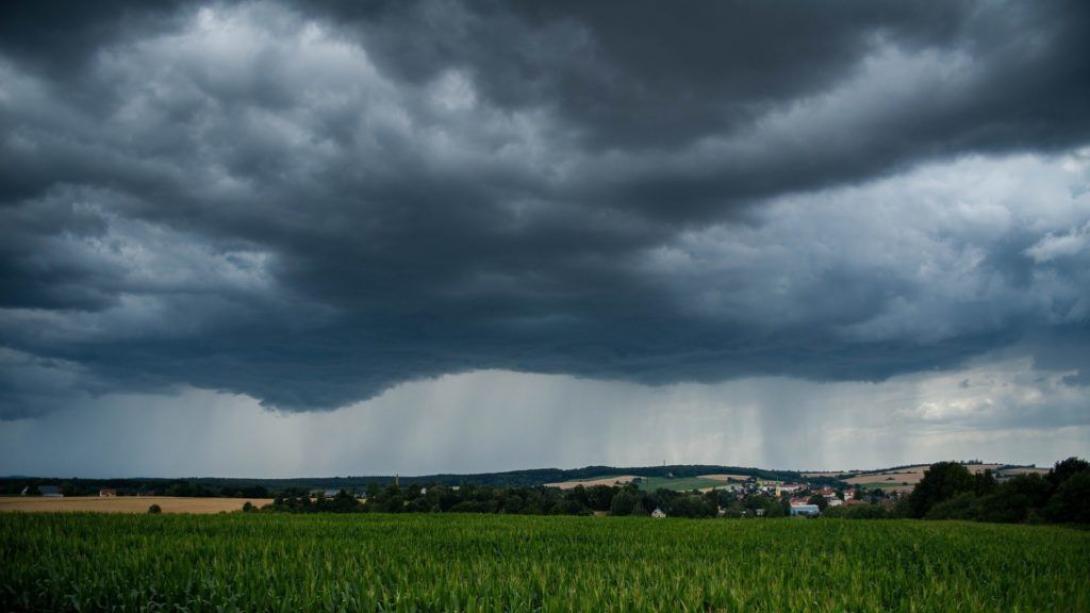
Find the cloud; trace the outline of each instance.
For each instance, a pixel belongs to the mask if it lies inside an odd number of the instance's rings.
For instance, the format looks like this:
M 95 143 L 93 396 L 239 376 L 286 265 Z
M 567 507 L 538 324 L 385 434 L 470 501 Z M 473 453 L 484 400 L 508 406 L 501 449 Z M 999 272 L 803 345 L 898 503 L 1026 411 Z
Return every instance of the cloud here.
M 656 384 L 766 376 L 832 381 L 871 381 L 936 368 L 955 368 L 974 356 L 1009 348 L 1078 382 L 1088 372 L 1079 341 L 1067 352 L 1050 350 L 1046 337 L 1085 338 L 1089 304 L 1084 242 L 1089 216 L 1086 9 L 1079 2 L 1036 7 L 950 3 L 935 11 L 872 3 L 807 7 L 786 18 L 770 6 L 701 5 L 667 13 L 637 2 L 621 14 L 586 5 L 431 2 L 356 5 L 251 2 L 172 7 L 109 3 L 88 14 L 6 7 L 0 56 L 0 345 L 19 358 L 8 373 L 63 366 L 87 393 L 141 393 L 189 386 L 246 395 L 268 406 L 290 410 L 331 409 L 371 397 L 402 382 L 481 370 L 518 371 Z M 58 405 L 20 386 L 4 396 L 0 419 L 47 413 Z M 63 45 L 37 44 L 32 32 L 66 32 Z

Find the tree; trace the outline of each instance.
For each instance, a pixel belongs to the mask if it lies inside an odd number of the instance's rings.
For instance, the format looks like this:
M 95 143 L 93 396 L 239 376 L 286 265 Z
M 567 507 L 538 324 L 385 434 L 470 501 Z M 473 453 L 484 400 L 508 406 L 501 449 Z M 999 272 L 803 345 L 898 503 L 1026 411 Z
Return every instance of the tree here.
M 360 510 L 361 505 L 357 499 L 350 493 L 341 488 L 334 497 L 320 500 L 319 503 L 320 507 L 319 510 L 340 513 L 346 513 Z
M 669 507 L 668 514 L 672 516 L 687 517 L 709 517 L 715 515 L 715 510 L 701 495 L 687 495 L 676 498 L 672 501 Z
M 161 507 L 157 504 L 153 504 L 149 506 L 148 511 L 149 514 L 160 514 L 162 511 Z
M 973 489 L 974 493 L 981 496 L 989 494 L 993 492 L 997 486 L 997 482 L 991 470 L 987 469 L 979 473 L 973 474 Z
M 1049 497 L 1050 489 L 1048 482 L 1036 474 L 1017 476 L 997 487 L 993 493 L 981 499 L 977 519 L 982 521 L 1016 523 L 1025 521 L 1032 510 L 1039 509 L 1045 505 Z
M 817 505 L 821 511 L 824 511 L 828 505 L 828 502 L 825 497 L 819 494 L 813 494 L 808 500 L 809 504 Z
M 632 515 L 637 508 L 642 506 L 638 495 L 626 490 L 622 490 L 613 497 L 609 510 L 611 515 L 621 516 Z
M 379 484 L 375 482 L 367 483 L 366 490 L 366 494 L 368 498 L 375 498 L 379 496 L 381 492 L 381 488 Z
M 379 511 L 389 513 L 399 513 L 405 511 L 405 500 L 399 493 L 397 494 L 385 497 L 385 500 L 380 502 L 377 508 Z
M 585 489 L 585 504 L 595 511 L 606 511 L 611 509 L 611 501 L 614 496 L 615 488 L 603 485 L 598 485 Z
M 1057 462 L 1047 475 L 1046 479 L 1049 483 L 1054 491 L 1058 489 L 1066 480 L 1079 473 L 1090 471 L 1090 463 L 1081 459 L 1074 457 L 1070 457 L 1062 461 Z
M 1045 509 L 1045 515 L 1050 521 L 1079 523 L 1090 524 L 1090 471 L 1084 471 L 1069 476 L 1063 481 L 1049 501 Z
M 909 497 L 909 510 L 912 517 L 923 518 L 934 505 L 949 499 L 962 492 L 973 491 L 974 487 L 974 478 L 965 466 L 955 462 L 940 462 L 930 466 Z
M 269 497 L 269 493 L 266 487 L 258 485 L 256 486 L 242 488 L 238 493 L 239 497 L 248 498 L 256 498 L 260 499 Z
M 980 510 L 980 498 L 971 492 L 962 492 L 949 499 L 933 505 L 926 515 L 926 519 L 949 519 L 974 520 L 978 518 Z

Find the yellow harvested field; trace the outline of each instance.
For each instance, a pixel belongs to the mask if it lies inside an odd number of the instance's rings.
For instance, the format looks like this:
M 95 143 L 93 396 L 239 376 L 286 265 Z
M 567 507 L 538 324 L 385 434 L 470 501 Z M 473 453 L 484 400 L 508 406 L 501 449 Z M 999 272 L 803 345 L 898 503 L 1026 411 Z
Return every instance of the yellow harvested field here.
M 569 489 L 573 489 L 578 486 L 590 487 L 600 485 L 610 486 L 617 485 L 623 485 L 632 482 L 636 477 L 632 475 L 622 475 L 580 480 L 572 480 L 568 481 L 543 484 L 547 487 L 552 487 L 564 490 Z
M 191 498 L 148 496 L 121 496 L 111 497 L 0 497 L 0 512 L 92 512 L 115 513 L 146 513 L 151 504 L 158 504 L 164 513 L 178 513 L 207 514 L 223 512 L 239 511 L 247 501 L 259 507 L 271 503 L 272 499 L 212 498 Z
M 744 481 L 750 478 L 748 475 L 725 474 L 706 474 L 704 475 L 699 475 L 698 478 L 719 481 Z
M 875 474 L 861 475 L 844 480 L 850 484 L 881 484 L 885 483 L 894 484 L 899 483 L 910 484 L 914 484 L 920 481 L 923 475 L 923 470 L 920 471 L 886 472 Z
M 1050 469 L 1046 468 L 1032 467 L 1017 467 L 1013 468 L 1009 468 L 998 471 L 1004 476 L 1012 476 L 1021 475 L 1038 474 L 1042 476 L 1047 475 Z
M 924 472 L 929 469 L 929 465 L 919 465 L 872 473 L 862 474 L 846 479 L 846 483 L 863 485 L 870 484 L 899 484 L 914 485 L 922 479 Z M 965 466 L 972 474 L 980 473 L 986 470 L 996 471 L 1002 464 L 971 464 Z

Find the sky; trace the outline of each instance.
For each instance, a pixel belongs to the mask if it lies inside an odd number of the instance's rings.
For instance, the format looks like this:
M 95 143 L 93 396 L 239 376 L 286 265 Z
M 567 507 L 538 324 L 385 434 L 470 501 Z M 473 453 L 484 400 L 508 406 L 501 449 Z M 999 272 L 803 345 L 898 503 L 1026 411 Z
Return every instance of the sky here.
M 680 4 L 431 0 L 195 2 L 95 1 L 0 4 L 0 473 L 57 476 L 302 476 L 476 472 L 554 466 L 707 463 L 778 468 L 843 469 L 963 459 L 1046 465 L 1071 455 L 1090 456 L 1090 8 L 1087 2 L 684 2 Z

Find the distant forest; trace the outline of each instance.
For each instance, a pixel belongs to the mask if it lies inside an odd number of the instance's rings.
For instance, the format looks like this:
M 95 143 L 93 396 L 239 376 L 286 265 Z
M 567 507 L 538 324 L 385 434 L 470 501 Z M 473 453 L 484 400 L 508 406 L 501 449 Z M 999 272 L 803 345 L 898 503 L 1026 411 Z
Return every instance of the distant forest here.
M 742 475 L 768 480 L 795 481 L 802 479 L 800 472 L 717 465 L 665 465 L 646 467 L 589 466 L 573 469 L 550 468 L 474 474 L 442 474 L 415 476 L 397 476 L 393 475 L 279 479 L 216 478 L 198 477 L 179 479 L 147 478 L 100 479 L 65 479 L 15 476 L 0 478 L 0 495 L 18 495 L 24 488 L 48 485 L 60 486 L 65 496 L 96 495 L 101 488 L 115 489 L 120 495 L 157 495 L 191 497 L 207 497 L 270 498 L 318 489 L 362 493 L 371 485 L 387 485 L 396 479 L 402 485 L 441 485 L 445 486 L 466 485 L 501 487 L 535 487 L 550 483 L 625 474 L 643 477 L 682 478 L 718 473 Z M 819 485 L 837 485 L 835 478 L 806 478 L 809 483 Z

